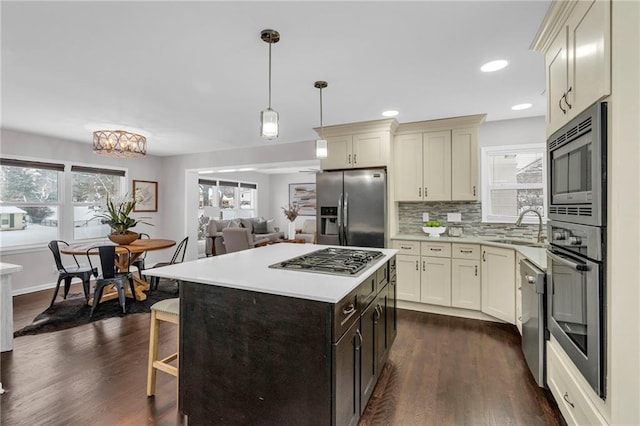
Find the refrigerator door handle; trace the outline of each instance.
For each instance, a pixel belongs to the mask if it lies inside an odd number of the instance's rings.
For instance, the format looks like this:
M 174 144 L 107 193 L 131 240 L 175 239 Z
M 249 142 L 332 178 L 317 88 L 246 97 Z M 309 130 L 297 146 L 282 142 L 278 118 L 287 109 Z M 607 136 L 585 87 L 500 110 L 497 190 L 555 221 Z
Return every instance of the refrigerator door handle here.
M 344 243 L 343 245 L 347 246 L 349 245 L 347 237 L 348 233 L 348 193 L 344 193 L 344 219 L 343 223 L 344 239 Z
M 342 239 L 342 206 L 343 195 L 341 192 L 337 203 L 338 208 L 337 209 L 337 217 L 336 222 L 338 234 L 339 245 L 344 245 Z

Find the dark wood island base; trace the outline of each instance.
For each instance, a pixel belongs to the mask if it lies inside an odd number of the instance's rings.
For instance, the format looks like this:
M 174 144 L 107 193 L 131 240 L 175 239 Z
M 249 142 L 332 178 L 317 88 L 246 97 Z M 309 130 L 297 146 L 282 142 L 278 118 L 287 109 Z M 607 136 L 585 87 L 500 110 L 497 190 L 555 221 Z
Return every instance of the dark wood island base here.
M 347 296 L 336 304 L 191 282 L 181 282 L 180 313 L 179 405 L 181 413 L 186 414 L 190 425 L 214 424 L 219 425 L 339 425 L 356 424 L 364 409 L 386 360 L 396 333 L 395 272 L 395 256 L 376 271 L 366 271 L 368 277 Z

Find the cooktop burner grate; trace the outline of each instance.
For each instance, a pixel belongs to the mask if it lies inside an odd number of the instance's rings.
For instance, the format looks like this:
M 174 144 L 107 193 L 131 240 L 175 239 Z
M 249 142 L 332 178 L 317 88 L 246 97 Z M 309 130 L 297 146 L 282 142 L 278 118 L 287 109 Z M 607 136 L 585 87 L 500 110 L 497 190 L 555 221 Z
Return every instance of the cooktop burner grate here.
M 269 266 L 270 268 L 295 270 L 299 271 L 351 276 L 357 275 L 368 267 L 371 262 L 383 256 L 383 253 L 379 251 L 355 249 L 337 248 L 326 248 L 277 263 Z

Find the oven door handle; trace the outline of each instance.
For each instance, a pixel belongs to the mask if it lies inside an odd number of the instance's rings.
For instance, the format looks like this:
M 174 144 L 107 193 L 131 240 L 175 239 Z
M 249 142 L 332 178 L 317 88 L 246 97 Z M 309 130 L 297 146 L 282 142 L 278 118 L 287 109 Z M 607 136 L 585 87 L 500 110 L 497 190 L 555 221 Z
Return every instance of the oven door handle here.
M 570 267 L 578 271 L 587 271 L 591 268 L 586 264 L 573 262 L 567 258 L 563 256 L 558 255 L 550 251 L 547 251 L 547 254 L 551 259 Z

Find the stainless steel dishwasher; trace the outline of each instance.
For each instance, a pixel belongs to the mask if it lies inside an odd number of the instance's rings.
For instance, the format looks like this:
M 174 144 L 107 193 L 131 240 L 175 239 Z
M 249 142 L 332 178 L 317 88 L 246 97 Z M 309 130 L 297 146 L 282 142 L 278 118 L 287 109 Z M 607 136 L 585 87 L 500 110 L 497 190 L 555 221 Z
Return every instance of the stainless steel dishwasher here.
M 520 269 L 522 304 L 522 349 L 527 363 L 539 387 L 545 387 L 546 377 L 545 355 L 546 325 L 546 302 L 545 293 L 546 273 L 524 258 L 520 263 Z

